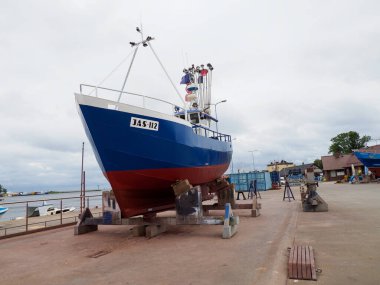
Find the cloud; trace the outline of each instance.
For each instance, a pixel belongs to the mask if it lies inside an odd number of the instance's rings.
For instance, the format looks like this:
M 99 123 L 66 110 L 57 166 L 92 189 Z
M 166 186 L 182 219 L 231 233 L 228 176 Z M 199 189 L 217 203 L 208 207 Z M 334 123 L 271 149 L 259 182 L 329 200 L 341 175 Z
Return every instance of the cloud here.
M 322 3 L 314 1 L 296 1 L 289 3 L 278 1 L 241 1 L 234 3 L 227 1 L 193 1 L 191 6 L 187 1 L 110 1 L 94 3 L 90 1 L 6 1 L 0 3 L 0 50 L 2 55 L 0 97 L 1 102 L 0 123 L 0 183 L 12 191 L 55 189 L 78 189 L 80 176 L 81 142 L 86 141 L 85 168 L 89 187 L 108 187 L 87 140 L 76 109 L 73 93 L 78 91 L 80 83 L 98 84 L 130 51 L 129 42 L 140 39 L 134 28 L 143 20 L 145 34 L 157 38 L 152 43 L 176 83 L 180 80 L 182 68 L 187 65 L 211 62 L 214 66 L 213 101 L 228 100 L 218 106 L 219 130 L 232 135 L 234 147 L 234 167 L 249 170 L 252 166 L 252 156 L 248 151 L 257 149 L 254 155 L 256 167 L 262 169 L 270 161 L 284 159 L 298 163 L 309 162 L 327 153 L 331 138 L 339 133 L 351 130 L 377 138 L 380 112 L 379 96 L 380 4 L 375 1 L 366 1 L 364 5 L 355 1 L 338 1 Z M 127 86 L 128 90 L 167 100 L 179 104 L 179 99 L 154 58 L 146 49 L 140 49 Z M 119 90 L 128 66 L 128 61 L 104 83 L 109 87 Z M 184 96 L 183 85 L 177 87 Z

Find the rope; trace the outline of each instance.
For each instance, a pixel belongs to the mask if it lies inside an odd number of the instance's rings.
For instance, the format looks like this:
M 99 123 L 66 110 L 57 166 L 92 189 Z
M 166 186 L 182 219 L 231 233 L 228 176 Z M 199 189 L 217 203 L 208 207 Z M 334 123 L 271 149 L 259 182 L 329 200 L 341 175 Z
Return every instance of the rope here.
M 186 103 L 182 97 L 180 93 L 175 85 L 172 80 L 162 63 L 158 56 L 157 55 L 150 42 L 148 41 L 147 43 L 148 45 L 151 49 L 158 62 L 169 80 L 176 92 L 183 104 L 185 110 L 186 108 Z M 186 109 L 185 112 L 185 117 L 187 116 L 186 111 Z
M 94 89 L 88 94 L 90 95 L 101 85 L 115 72 L 120 68 L 131 55 L 134 51 L 134 48 L 117 66 L 102 80 L 97 84 L 96 83 L 96 87 L 94 87 Z

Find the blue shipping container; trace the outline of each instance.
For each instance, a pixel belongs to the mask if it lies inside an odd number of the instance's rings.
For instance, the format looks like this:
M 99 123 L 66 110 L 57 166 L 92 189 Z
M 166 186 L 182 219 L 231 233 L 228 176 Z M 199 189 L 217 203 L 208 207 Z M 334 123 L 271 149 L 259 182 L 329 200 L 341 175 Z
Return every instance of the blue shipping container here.
M 256 179 L 257 181 L 257 190 L 261 191 L 265 191 L 272 188 L 272 181 L 269 172 L 250 172 L 248 173 L 239 173 L 229 174 L 230 179 L 231 183 L 235 184 L 235 190 L 238 191 L 248 192 L 249 190 L 250 182 Z
M 280 181 L 280 173 L 277 171 L 272 171 L 274 172 L 270 172 L 270 175 L 272 183 L 276 183 L 275 182 L 279 183 Z

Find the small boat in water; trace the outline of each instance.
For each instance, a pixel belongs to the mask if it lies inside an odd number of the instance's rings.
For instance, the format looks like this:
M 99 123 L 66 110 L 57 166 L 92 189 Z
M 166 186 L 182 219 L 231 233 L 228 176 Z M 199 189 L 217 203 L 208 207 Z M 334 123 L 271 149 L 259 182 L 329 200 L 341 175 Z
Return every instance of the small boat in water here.
M 44 216 L 48 215 L 61 214 L 59 213 L 71 212 L 75 210 L 75 207 L 66 207 L 62 209 L 57 208 L 55 207 L 51 204 L 46 204 L 44 201 L 43 205 L 39 206 L 28 206 L 28 217 Z
M 0 207 L 0 214 L 3 214 L 8 211 L 8 208 L 4 207 Z

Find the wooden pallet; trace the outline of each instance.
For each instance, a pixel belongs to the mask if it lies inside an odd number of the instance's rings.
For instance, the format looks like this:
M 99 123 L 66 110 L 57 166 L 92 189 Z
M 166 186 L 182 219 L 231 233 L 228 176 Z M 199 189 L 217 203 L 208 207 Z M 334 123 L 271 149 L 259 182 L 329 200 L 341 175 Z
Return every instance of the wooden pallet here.
M 313 280 L 317 280 L 316 275 L 316 271 L 314 255 L 313 248 L 310 246 L 303 246 L 295 245 L 291 248 L 290 252 L 288 266 L 288 276 L 290 279 Z

